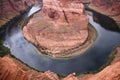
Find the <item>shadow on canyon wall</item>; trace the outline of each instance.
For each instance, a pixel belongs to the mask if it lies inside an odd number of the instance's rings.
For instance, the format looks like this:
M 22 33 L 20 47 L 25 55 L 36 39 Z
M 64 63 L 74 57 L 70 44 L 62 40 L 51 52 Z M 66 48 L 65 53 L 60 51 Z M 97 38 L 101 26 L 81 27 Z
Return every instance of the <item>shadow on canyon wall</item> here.
M 87 7 L 86 10 L 91 11 L 93 13 L 93 17 L 94 21 L 100 24 L 101 26 L 107 30 L 111 31 L 120 32 L 120 29 L 115 21 L 111 18 L 107 16 L 97 12 Z

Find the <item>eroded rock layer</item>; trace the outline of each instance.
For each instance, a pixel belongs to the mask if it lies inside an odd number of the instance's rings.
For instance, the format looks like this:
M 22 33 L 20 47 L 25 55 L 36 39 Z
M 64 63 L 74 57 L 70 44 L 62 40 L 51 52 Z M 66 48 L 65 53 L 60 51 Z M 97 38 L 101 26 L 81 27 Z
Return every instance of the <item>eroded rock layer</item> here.
M 43 73 L 41 72 L 38 73 L 38 72 L 31 69 L 24 65 L 18 61 L 9 57 L 3 57 L 5 58 L 1 58 L 0 61 L 0 80 L 59 80 L 58 76 L 54 73 L 50 71 L 47 71 Z
M 112 18 L 120 25 L 120 0 L 103 0 L 105 1 L 101 0 L 91 0 L 90 8 L 101 13 L 111 17 Z
M 0 26 L 2 26 L 3 25 L 11 19 L 18 15 L 23 11 L 27 9 L 31 6 L 35 4 L 37 4 L 42 0 L 0 0 Z
M 76 74 L 75 73 L 71 73 L 71 74 L 63 78 L 58 76 L 58 75 L 50 71 L 47 71 L 43 73 L 44 72 L 38 72 L 28 67 L 22 63 L 17 60 L 12 58 L 13 57 L 7 56 L 6 56 L 2 58 L 0 58 L 0 80 L 120 80 L 120 47 L 118 47 L 115 52 L 116 52 L 115 58 L 113 60 L 110 65 L 105 68 L 99 72 L 95 74 L 85 74 L 80 76 L 76 76 Z
M 39 46 L 43 48 L 42 51 L 47 52 L 51 55 L 51 54 L 54 55 L 58 53 L 66 51 L 76 47 L 83 44 L 86 40 L 88 36 L 88 16 L 85 12 L 84 5 L 80 3 L 77 3 L 73 1 L 57 0 L 44 0 L 43 2 L 43 6 L 41 11 L 35 14 L 28 24 L 24 27 L 23 32 L 26 39 L 31 42 L 37 46 Z

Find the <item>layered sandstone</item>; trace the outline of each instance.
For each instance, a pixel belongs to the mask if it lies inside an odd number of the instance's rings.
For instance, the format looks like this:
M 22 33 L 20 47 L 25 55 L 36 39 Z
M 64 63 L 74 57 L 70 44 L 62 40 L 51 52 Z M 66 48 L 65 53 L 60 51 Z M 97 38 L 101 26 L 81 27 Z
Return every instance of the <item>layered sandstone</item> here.
M 0 58 L 0 80 L 59 80 L 58 76 L 54 73 L 49 71 L 43 72 L 45 73 L 35 71 L 29 68 L 25 65 L 24 65 L 20 62 L 10 57 L 3 57 L 5 58 Z
M 42 48 L 41 51 L 46 52 L 51 55 L 56 55 L 57 53 L 61 53 L 79 46 L 83 44 L 86 40 L 88 36 L 88 16 L 85 12 L 84 5 L 80 3 L 76 3 L 76 1 L 72 1 L 58 0 L 44 0 L 43 2 L 43 6 L 41 11 L 35 14 L 32 19 L 31 19 L 27 25 L 27 26 L 24 27 L 23 32 L 26 39 L 31 42 L 37 46 L 41 47 Z
M 86 3 L 84 4 L 90 3 L 90 0 L 59 0 L 61 1 L 67 3 L 65 2 L 69 2 L 82 3 Z
M 90 0 L 79 0 L 81 3 L 88 4 L 90 3 Z
M 3 25 L 11 19 L 18 15 L 23 11 L 27 9 L 33 5 L 37 4 L 42 0 L 15 0 L 17 1 L 13 0 L 0 0 L 0 26 L 2 26 Z
M 8 56 L 1 58 L 0 59 L 0 80 L 120 80 L 120 67 L 119 69 L 120 65 L 120 47 L 118 47 L 115 52 L 116 52 L 115 57 L 109 66 L 107 66 L 101 71 L 95 74 L 86 74 L 78 76 L 77 77 L 75 73 L 73 73 L 63 78 L 62 77 L 58 77 L 58 75 L 50 71 L 42 72 L 38 72 L 28 67 L 19 61 L 9 56 Z
M 103 14 L 109 16 L 114 19 L 117 23 L 119 23 L 120 26 L 120 1 L 118 0 L 103 0 L 105 1 L 101 0 L 91 0 L 90 8 Z
M 117 47 L 114 51 L 113 53 L 115 53 L 111 55 L 115 57 L 114 58 L 112 62 L 110 62 L 112 63 L 108 65 L 110 66 L 107 66 L 102 70 L 99 72 L 95 74 L 91 74 L 83 75 L 82 77 L 82 75 L 79 77 L 77 77 L 73 74 L 68 75 L 65 79 L 66 80 L 120 80 L 120 67 L 119 69 L 120 63 L 120 47 Z

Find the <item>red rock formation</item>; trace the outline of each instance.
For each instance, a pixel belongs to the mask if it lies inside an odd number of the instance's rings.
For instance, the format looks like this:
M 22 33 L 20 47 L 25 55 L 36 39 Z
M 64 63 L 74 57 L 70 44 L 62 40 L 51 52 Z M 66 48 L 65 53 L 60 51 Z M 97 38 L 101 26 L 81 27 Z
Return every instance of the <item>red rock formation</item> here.
M 31 6 L 38 3 L 40 0 L 0 0 L 0 26 L 4 25 L 4 24 L 17 15 L 21 14 L 19 13 L 27 9 Z
M 73 73 L 69 75 L 62 80 L 79 80 L 76 76 L 76 75 L 77 74 Z
M 99 72 L 95 74 L 82 75 L 84 76 L 81 75 L 81 77 L 76 78 L 75 75 L 71 74 L 66 77 L 65 80 L 71 80 L 69 79 L 74 80 L 120 80 L 120 67 L 119 69 L 120 65 L 120 47 L 117 47 L 114 53 L 115 53 L 114 56 L 114 58 L 110 65 L 106 67 L 102 70 Z
M 120 1 L 118 0 L 103 0 L 105 1 L 99 0 L 91 0 L 91 6 L 94 6 L 100 9 L 101 11 L 102 9 L 102 12 L 107 14 L 108 15 L 119 15 L 120 13 L 120 8 L 119 10 L 120 5 Z
M 120 62 L 118 62 L 114 64 L 106 67 L 106 68 L 97 74 L 92 77 L 91 77 L 87 80 L 120 80 L 120 70 L 119 65 L 120 67 Z
M 86 4 L 90 3 L 90 0 L 78 0 L 82 3 L 86 3 L 84 4 L 88 3 Z
M 90 3 L 90 0 L 59 0 L 62 1 L 63 3 L 66 2 L 64 3 L 69 2 L 82 3 Z
M 119 69 L 120 65 L 120 47 L 118 47 L 117 50 L 117 55 L 116 53 L 115 58 L 112 63 L 112 64 L 108 66 L 98 73 L 94 74 L 90 74 L 86 75 L 88 74 L 81 75 L 77 77 L 76 78 L 76 74 L 74 73 L 71 74 L 63 78 L 58 77 L 55 73 L 49 71 L 43 72 L 45 73 L 34 71 L 36 70 L 33 70 L 17 60 L 16 60 L 11 57 L 6 57 L 8 56 L 1 58 L 0 59 L 0 80 L 120 80 L 120 67 Z
M 0 58 L 0 80 L 59 80 L 58 76 L 54 73 L 49 71 L 47 71 L 43 73 L 34 71 L 21 63 L 22 62 L 17 61 L 12 58 L 8 57 L 3 57 L 5 58 Z
M 54 73 L 49 71 L 43 72 L 45 73 L 34 71 L 36 70 L 33 70 L 22 63 L 10 57 L 2 57 L 4 58 L 0 58 L 0 80 L 57 80 L 61 79 Z M 120 67 L 119 69 L 120 65 L 120 49 L 118 46 L 117 51 L 117 55 L 115 55 L 115 58 L 111 64 L 112 65 L 110 65 L 105 68 L 100 72 L 96 74 L 85 75 L 81 77 L 76 77 L 75 73 L 69 75 L 63 79 L 61 80 L 120 80 Z M 0 15 L 1 20 L 0 18 L 0 20 L 1 24 L 2 26 L 3 22 L 1 22 L 2 21 L 4 20 L 7 21 L 12 18 L 16 15 L 20 13 L 18 12 L 27 8 L 21 8 L 22 6 L 20 8 L 20 10 L 17 10 L 15 6 L 12 2 L 12 1 L 9 0 L 9 2 L 2 2 L 2 0 L 1 1 L 0 3 L 5 3 L 3 4 L 0 5 L 0 6 L 2 5 L 2 8 L 0 7 L 1 11 L 0 9 L 0 14 L 1 14 L 3 15 Z M 99 2 L 92 2 L 94 5 L 99 6 L 100 9 L 100 5 L 96 5 L 100 2 L 99 1 L 103 1 L 101 0 L 94 0 L 92 1 L 97 1 Z M 109 11 L 107 12 L 105 11 L 106 13 L 106 14 L 113 15 L 117 13 L 115 12 L 114 11 L 109 14 L 110 13 L 107 13 L 111 10 L 107 10 Z M 32 26 L 31 22 L 32 23 L 34 22 L 34 18 L 33 21 L 32 19 L 30 24 L 29 22 L 29 26 L 31 23 L 31 27 L 33 27 Z M 51 18 L 49 19 L 51 22 L 51 23 L 56 24 L 54 23 L 56 22 L 52 22 Z M 17 4 L 19 4 L 19 2 L 20 1 L 21 4 L 21 1 L 19 0 L 17 1 L 15 2 L 18 2 Z M 56 18 L 56 16 L 54 21 L 56 21 L 58 23 L 60 22 L 55 20 L 58 18 Z M 114 1 L 118 1 L 118 3 L 115 4 L 117 4 L 120 2 L 118 0 L 114 0 Z M 74 25 L 70 23 L 70 24 L 67 23 L 67 25 L 72 25 Z M 108 8 L 102 8 L 104 9 L 102 10 L 106 10 Z M 39 32 L 35 33 L 33 34 L 39 34 Z M 39 16 L 39 12 L 36 16 L 35 14 L 36 18 L 38 14 Z M 44 14 L 41 12 L 42 15 L 46 15 Z M 50 17 L 45 17 L 48 19 Z M 61 18 L 64 20 L 65 20 L 65 18 Z M 30 30 L 33 30 L 31 28 L 30 27 Z M 38 28 L 34 28 L 33 31 L 34 29 L 38 29 Z M 11 15 L 10 17 L 7 15 Z M 7 6 L 7 7 L 5 6 L 6 4 Z M 61 22 L 63 21 L 61 20 L 60 20 Z M 70 21 L 69 19 L 68 22 Z M 111 1 L 113 0 L 109 0 Z M 52 12 L 51 10 L 50 12 Z M 4 13 L 4 15 L 2 14 Z M 56 13 L 54 14 L 56 15 Z M 78 17 L 77 19 L 79 19 Z M 120 19 L 119 17 L 118 19 Z M 57 24 L 59 25 L 61 24 Z M 33 35 L 32 37 L 34 37 Z M 82 15 L 83 17 L 83 14 Z
M 90 8 L 95 10 L 96 11 L 97 11 L 103 14 L 107 15 L 111 17 L 116 21 L 120 23 L 120 1 L 118 0 L 103 0 L 105 1 L 101 0 L 91 0 Z
M 84 43 L 88 36 L 88 17 L 86 13 L 85 14 L 84 6 L 83 4 L 74 2 L 74 1 L 56 0 L 44 0 L 43 2 L 43 6 L 42 11 L 39 12 L 33 16 L 33 17 L 27 25 L 27 26 L 24 27 L 23 32 L 26 39 L 36 45 L 38 45 L 45 49 L 43 51 L 47 52 L 51 55 L 56 55 L 58 53 L 63 52 L 76 47 Z
M 1 59 L 0 60 L 0 80 L 28 80 L 28 77 L 23 70 L 14 63 L 10 58 L 6 57 L 5 57 Z

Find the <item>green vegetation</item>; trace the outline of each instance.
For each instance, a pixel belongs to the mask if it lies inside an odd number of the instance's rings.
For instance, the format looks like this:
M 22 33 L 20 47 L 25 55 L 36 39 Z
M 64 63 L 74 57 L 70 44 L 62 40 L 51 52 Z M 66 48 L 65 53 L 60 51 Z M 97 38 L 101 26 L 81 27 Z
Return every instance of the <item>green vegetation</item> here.
M 20 15 L 18 15 L 12 19 L 10 20 L 5 24 L 1 26 L 0 27 L 0 57 L 2 57 L 9 53 L 10 53 L 9 49 L 3 46 L 3 42 L 4 40 L 5 34 L 7 27 L 13 23 L 15 22 L 13 21 L 19 20 L 22 16 L 22 14 L 23 16 L 25 12 L 21 13 Z M 23 23 L 22 21 L 21 26 Z M 27 12 L 27 11 L 26 10 L 26 12 Z
M 98 36 L 98 34 L 95 28 L 94 26 L 93 28 L 93 25 L 89 23 L 88 27 L 89 25 L 88 29 L 89 28 L 89 38 L 93 37 L 94 35 L 95 37 L 91 39 L 94 41 L 95 41 Z M 90 35 L 91 33 L 92 35 L 91 37 Z
M 2 57 L 6 55 L 8 52 L 9 54 L 9 49 L 3 46 L 3 41 L 4 37 L 3 37 L 5 34 L 6 27 L 8 24 L 9 23 L 6 24 L 1 27 L 0 28 L 0 57 Z
M 3 46 L 3 42 L 4 41 L 0 40 L 0 57 L 2 57 L 8 54 L 9 53 L 9 49 Z

